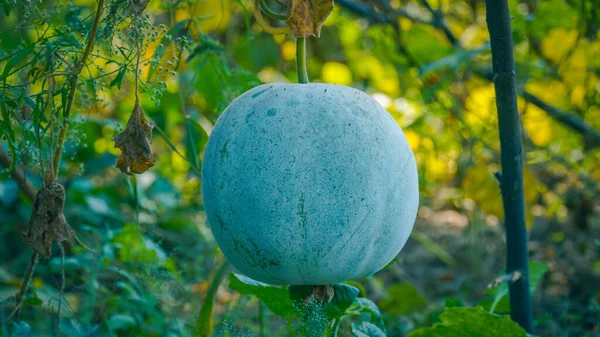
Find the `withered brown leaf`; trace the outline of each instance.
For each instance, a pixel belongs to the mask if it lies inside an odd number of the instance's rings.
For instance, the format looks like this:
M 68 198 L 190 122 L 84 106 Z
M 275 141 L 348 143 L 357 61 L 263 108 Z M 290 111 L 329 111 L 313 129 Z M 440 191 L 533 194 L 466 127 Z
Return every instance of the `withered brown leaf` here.
M 313 286 L 311 295 L 304 300 L 305 304 L 309 304 L 313 301 L 317 301 L 322 303 L 326 301 L 331 302 L 335 294 L 334 289 L 332 285 L 321 285 L 317 286 Z
M 126 129 L 114 137 L 115 147 L 121 150 L 121 154 L 117 159 L 116 166 L 123 172 L 127 174 L 142 174 L 155 165 L 156 160 L 152 153 L 151 144 L 152 128 L 155 126 L 145 118 L 139 101 L 137 98 L 135 105 L 127 124 Z
M 334 4 L 333 0 L 291 0 L 290 8 L 287 15 L 286 22 L 294 33 L 296 37 L 304 37 L 312 35 L 318 37 L 320 36 L 321 27 L 334 8 Z
M 28 229 L 22 233 L 27 245 L 41 255 L 47 258 L 51 257 L 51 248 L 53 241 L 62 242 L 69 240 L 74 235 L 74 231 L 69 226 L 64 215 L 63 210 L 65 199 L 65 188 L 54 180 L 46 186 L 39 190 L 36 196 L 28 225 Z

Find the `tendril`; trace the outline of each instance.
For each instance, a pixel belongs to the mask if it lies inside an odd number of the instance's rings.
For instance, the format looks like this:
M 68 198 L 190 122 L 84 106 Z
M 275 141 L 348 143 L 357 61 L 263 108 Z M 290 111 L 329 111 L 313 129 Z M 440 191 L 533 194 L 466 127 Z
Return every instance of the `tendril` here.
M 267 22 L 263 16 L 262 11 L 265 11 L 266 15 L 274 19 L 278 19 L 278 17 L 283 17 L 284 20 L 286 17 L 272 11 L 268 8 L 263 0 L 254 0 L 254 14 L 257 21 L 262 28 L 268 33 L 273 35 L 286 34 L 291 31 L 288 26 L 280 27 L 275 27 L 271 25 Z M 275 16 L 271 16 L 272 13 Z
M 269 17 L 276 20 L 285 21 L 287 16 L 285 14 L 281 14 L 276 12 L 269 8 L 266 2 L 266 0 L 260 0 L 259 5 L 260 5 L 260 9 Z

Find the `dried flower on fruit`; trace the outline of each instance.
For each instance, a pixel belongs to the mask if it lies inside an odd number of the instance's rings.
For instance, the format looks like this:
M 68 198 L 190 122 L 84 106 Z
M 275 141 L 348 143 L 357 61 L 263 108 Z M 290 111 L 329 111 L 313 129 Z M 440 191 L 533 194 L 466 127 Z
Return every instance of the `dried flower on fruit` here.
M 287 15 L 286 22 L 297 37 L 304 37 L 312 35 L 318 37 L 320 36 L 321 27 L 334 8 L 333 0 L 292 0 L 290 8 Z

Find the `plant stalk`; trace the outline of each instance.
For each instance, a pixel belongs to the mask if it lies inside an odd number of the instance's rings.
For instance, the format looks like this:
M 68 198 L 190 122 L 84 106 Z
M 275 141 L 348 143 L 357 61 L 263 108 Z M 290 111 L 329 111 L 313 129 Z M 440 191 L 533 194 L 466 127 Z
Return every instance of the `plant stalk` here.
M 309 83 L 306 65 L 306 37 L 296 37 L 296 62 L 298 79 L 298 83 Z
M 493 79 L 495 87 L 501 149 L 501 164 L 502 168 L 501 187 L 505 217 L 505 224 L 507 247 L 507 275 L 519 271 L 523 277 L 509 285 L 509 297 L 511 309 L 511 318 L 525 329 L 528 333 L 532 333 L 532 307 L 529 289 L 529 277 L 527 235 L 525 216 L 524 185 L 523 180 L 523 147 L 520 116 L 518 112 L 517 99 L 517 88 L 509 10 L 507 0 L 486 0 L 487 22 L 490 35 L 494 75 Z
M 27 271 L 21 284 L 19 292 L 17 295 L 16 300 L 17 304 L 15 310 L 9 315 L 8 320 L 10 320 L 14 316 L 17 321 L 19 318 L 20 310 L 21 310 L 25 296 L 34 273 L 34 271 L 38 261 L 39 255 L 36 251 L 32 251 L 32 255 L 31 255 Z
M 53 167 L 54 179 L 58 179 L 58 174 L 61 155 L 63 150 L 73 103 L 76 90 L 80 74 L 84 67 L 88 59 L 94 44 L 97 31 L 104 7 L 104 0 L 98 0 L 97 9 L 94 21 L 84 53 L 80 61 L 78 62 L 73 70 L 70 80 L 70 88 L 65 109 L 63 125 L 59 134 L 58 143 L 54 156 Z

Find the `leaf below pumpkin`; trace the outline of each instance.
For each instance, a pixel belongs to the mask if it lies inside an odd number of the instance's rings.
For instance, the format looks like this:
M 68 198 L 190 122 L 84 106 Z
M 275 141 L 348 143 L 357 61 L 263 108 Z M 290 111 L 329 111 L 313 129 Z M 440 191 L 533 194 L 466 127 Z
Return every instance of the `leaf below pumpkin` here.
M 135 106 L 129 119 L 125 130 L 114 137 L 115 147 L 121 150 L 121 154 L 117 159 L 116 166 L 123 172 L 127 174 L 142 174 L 155 165 L 156 160 L 152 153 L 151 144 L 152 128 L 155 126 L 145 118 L 138 99 L 136 99 Z
M 296 37 L 304 37 L 312 35 L 318 37 L 320 36 L 320 31 L 323 24 L 334 8 L 334 4 L 333 0 L 291 0 L 290 8 L 287 15 L 286 22 L 294 33 Z

